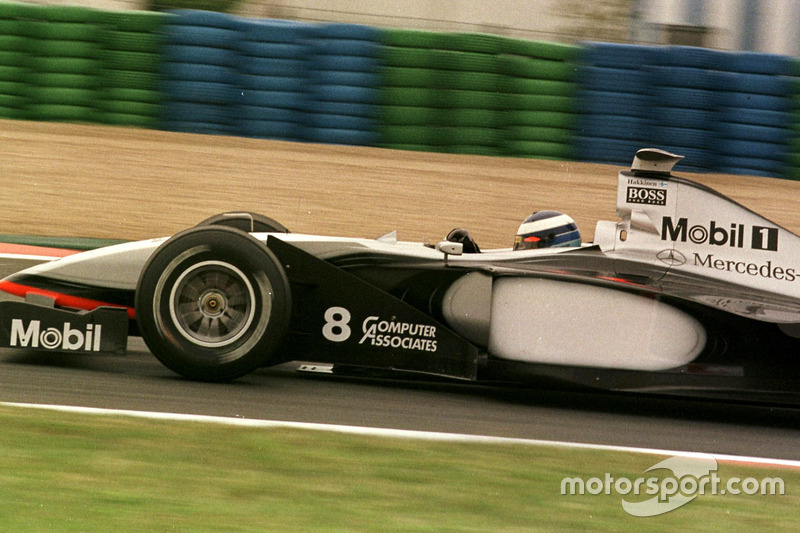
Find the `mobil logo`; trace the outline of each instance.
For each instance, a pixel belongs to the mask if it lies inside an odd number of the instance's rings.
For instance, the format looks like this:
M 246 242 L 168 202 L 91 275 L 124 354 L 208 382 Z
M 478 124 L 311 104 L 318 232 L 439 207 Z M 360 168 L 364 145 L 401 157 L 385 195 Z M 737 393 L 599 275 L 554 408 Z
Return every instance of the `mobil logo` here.
M 689 242 L 714 246 L 737 248 L 747 248 L 755 250 L 778 251 L 778 228 L 765 226 L 755 225 L 750 226 L 742 223 L 722 223 L 712 220 L 704 224 L 692 224 L 687 217 L 683 217 L 675 219 L 666 215 L 662 218 L 661 239 L 665 241 L 680 242 Z

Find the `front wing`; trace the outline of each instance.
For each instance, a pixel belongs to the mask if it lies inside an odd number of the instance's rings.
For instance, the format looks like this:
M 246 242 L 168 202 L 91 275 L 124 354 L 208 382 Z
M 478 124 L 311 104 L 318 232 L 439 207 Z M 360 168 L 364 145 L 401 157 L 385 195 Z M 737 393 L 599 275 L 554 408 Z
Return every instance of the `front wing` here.
M 111 353 L 122 354 L 126 351 L 129 328 L 129 320 L 125 308 L 100 307 L 91 311 L 76 311 L 54 308 L 50 299 L 33 297 L 31 301 L 0 301 L 0 347 L 74 353 Z

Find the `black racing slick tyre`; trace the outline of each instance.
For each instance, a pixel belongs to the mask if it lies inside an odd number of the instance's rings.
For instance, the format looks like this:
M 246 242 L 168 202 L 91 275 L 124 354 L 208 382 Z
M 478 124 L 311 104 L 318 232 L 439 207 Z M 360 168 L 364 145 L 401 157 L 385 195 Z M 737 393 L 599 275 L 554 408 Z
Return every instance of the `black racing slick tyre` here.
M 230 381 L 267 364 L 280 344 L 289 324 L 291 307 L 291 294 L 286 274 L 275 256 L 264 244 L 245 232 L 225 226 L 202 226 L 186 230 L 165 241 L 151 256 L 140 275 L 135 296 L 135 306 L 138 328 L 149 349 L 168 368 L 187 378 L 204 381 Z
M 259 232 L 290 233 L 287 228 L 275 220 L 262 214 L 245 211 L 239 211 L 235 212 L 227 212 L 212 216 L 200 222 L 197 226 L 224 226 L 231 227 L 248 232 Z

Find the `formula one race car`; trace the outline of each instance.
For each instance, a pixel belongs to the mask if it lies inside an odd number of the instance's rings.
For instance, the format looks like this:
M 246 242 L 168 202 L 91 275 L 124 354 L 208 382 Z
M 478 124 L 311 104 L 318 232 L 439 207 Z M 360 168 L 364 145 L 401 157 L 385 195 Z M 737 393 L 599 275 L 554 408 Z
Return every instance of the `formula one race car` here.
M 555 212 L 538 212 L 523 223 L 513 248 L 481 251 L 463 229 L 434 246 L 398 241 L 394 232 L 375 240 L 294 234 L 270 218 L 248 213 L 219 215 L 170 238 L 125 243 L 73 255 L 31 267 L 0 281 L 1 290 L 26 299 L 0 302 L 0 346 L 68 352 L 125 352 L 128 335 L 141 335 L 152 353 L 171 370 L 195 380 L 232 380 L 258 368 L 291 361 L 314 361 L 330 372 L 356 369 L 429 374 L 458 380 L 518 382 L 544 379 L 596 388 L 747 397 L 755 400 L 784 401 L 800 398 L 800 237 L 706 187 L 670 174 L 680 157 L 654 148 L 638 151 L 631 169 L 619 172 L 617 209 L 621 222 L 597 222 L 594 243 L 582 244 L 572 219 Z

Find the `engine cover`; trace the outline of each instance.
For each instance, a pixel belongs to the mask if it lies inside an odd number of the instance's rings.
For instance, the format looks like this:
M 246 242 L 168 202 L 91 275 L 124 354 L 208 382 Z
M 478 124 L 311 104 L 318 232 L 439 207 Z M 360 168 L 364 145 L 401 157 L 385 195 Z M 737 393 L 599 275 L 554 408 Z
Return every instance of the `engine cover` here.
M 489 334 L 489 353 L 500 358 L 523 362 L 650 371 L 659 371 L 679 367 L 690 362 L 700 354 L 706 342 L 704 327 L 692 316 L 655 298 L 599 286 L 541 278 L 501 277 L 493 281 L 491 304 L 491 324 Z

